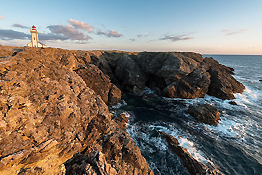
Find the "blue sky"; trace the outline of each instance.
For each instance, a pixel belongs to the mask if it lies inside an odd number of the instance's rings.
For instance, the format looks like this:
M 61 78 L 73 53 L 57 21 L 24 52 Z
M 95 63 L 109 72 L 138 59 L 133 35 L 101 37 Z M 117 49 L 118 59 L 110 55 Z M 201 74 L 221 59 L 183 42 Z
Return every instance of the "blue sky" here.
M 70 49 L 93 50 L 101 49 L 106 50 L 117 49 L 115 50 L 138 51 L 189 51 L 198 52 L 204 54 L 262 54 L 262 0 L 256 0 L 160 0 L 77 0 L 73 1 L 65 0 L 48 0 L 42 1 L 16 0 L 0 1 L 0 44 L 5 45 L 12 45 L 25 46 L 30 40 L 30 29 L 33 24 L 37 27 L 40 41 L 50 47 L 56 47 Z

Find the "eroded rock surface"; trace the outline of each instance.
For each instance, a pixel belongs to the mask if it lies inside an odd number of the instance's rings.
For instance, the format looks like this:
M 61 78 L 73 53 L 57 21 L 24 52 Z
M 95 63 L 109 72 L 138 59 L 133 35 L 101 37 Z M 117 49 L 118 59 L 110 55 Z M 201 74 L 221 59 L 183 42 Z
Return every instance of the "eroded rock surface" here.
M 119 91 L 114 85 L 110 83 L 109 78 L 92 65 L 85 67 L 84 72 L 78 72 L 83 66 L 85 62 L 77 57 L 77 51 L 70 51 L 66 50 L 49 48 L 45 49 L 35 48 L 24 48 L 14 55 L 11 50 L 1 55 L 0 66 L 0 174 L 18 174 L 22 175 L 29 174 L 70 174 L 71 170 L 81 169 L 74 174 L 111 174 L 153 174 L 149 166 L 137 147 L 121 125 L 116 122 L 108 111 L 108 107 L 105 102 L 111 103 L 115 96 L 118 100 Z M 99 89 L 100 87 L 95 85 L 95 81 L 104 85 L 105 89 Z M 76 157 L 85 163 L 80 162 L 74 163 Z M 91 80 L 87 80 L 86 74 L 90 75 Z M 82 57 L 88 56 L 82 53 Z M 9 56 L 8 62 L 5 58 Z M 86 81 L 90 83 L 88 87 Z M 108 99 L 104 98 L 108 95 Z M 3 45 L 0 50 L 3 50 Z

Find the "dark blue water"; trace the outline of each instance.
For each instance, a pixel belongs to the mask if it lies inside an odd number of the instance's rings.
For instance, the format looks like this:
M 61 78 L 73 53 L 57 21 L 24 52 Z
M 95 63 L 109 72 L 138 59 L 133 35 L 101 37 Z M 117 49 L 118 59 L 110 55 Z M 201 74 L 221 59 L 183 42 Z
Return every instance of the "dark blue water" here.
M 211 56 L 220 62 L 220 63 L 235 69 L 235 78 L 244 84 L 246 88 L 243 94 L 235 94 L 238 106 L 230 105 L 227 100 L 225 101 L 209 96 L 205 96 L 205 98 L 188 100 L 180 99 L 158 98 L 149 90 L 141 97 L 124 94 L 124 98 L 127 104 L 116 111 L 119 113 L 124 111 L 129 117 L 128 131 L 140 149 L 155 174 L 189 174 L 182 164 L 179 158 L 169 150 L 167 145 L 164 140 L 160 137 L 157 131 L 163 131 L 177 138 L 182 146 L 188 149 L 193 157 L 202 162 L 216 168 L 224 174 L 249 175 L 257 175 L 262 174 L 262 82 L 258 80 L 262 79 L 262 56 L 251 56 L 213 55 Z M 191 103 L 206 103 L 211 104 L 217 107 L 221 113 L 221 120 L 218 126 L 211 126 L 197 122 L 186 112 L 188 107 Z M 209 57 L 210 55 L 204 55 Z

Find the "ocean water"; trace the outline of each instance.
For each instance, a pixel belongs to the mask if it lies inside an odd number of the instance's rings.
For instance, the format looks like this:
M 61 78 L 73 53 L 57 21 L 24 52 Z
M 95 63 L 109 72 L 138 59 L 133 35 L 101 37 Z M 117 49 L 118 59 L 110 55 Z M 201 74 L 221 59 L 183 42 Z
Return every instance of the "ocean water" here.
M 217 169 L 224 174 L 241 175 L 258 175 L 262 174 L 262 80 L 262 62 L 262 56 L 219 55 L 204 55 L 205 58 L 211 56 L 222 64 L 234 68 L 236 73 L 235 78 L 244 84 L 246 88 L 243 94 L 235 94 L 236 99 L 233 100 L 239 105 L 230 105 L 228 100 L 224 101 L 207 95 L 203 98 L 195 99 L 163 98 L 156 97 L 153 92 L 147 89 L 141 97 L 128 94 L 124 94 L 125 103 L 119 108 L 115 109 L 117 114 L 124 112 L 129 117 L 128 132 L 134 140 L 140 149 L 142 154 L 145 158 L 156 175 L 180 174 L 185 175 L 189 174 L 178 157 L 168 149 L 167 143 L 160 137 L 157 131 L 163 131 L 177 138 L 181 146 L 186 147 L 193 157 L 201 162 Z M 188 106 L 193 103 L 206 103 L 215 105 L 221 113 L 221 120 L 218 126 L 212 126 L 198 122 L 187 113 Z

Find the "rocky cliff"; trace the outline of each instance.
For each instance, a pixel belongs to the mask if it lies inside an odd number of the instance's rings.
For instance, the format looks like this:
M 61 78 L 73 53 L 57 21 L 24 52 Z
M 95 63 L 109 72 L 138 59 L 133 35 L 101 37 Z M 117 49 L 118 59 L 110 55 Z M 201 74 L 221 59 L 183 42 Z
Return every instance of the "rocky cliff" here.
M 220 64 L 212 58 L 203 58 L 200 54 L 188 52 L 143 52 L 139 53 L 119 52 L 106 52 L 102 51 L 84 52 L 77 52 L 76 56 L 81 63 L 91 63 L 95 65 L 111 78 L 113 83 L 115 84 L 123 90 L 132 91 L 139 94 L 146 86 L 153 90 L 157 93 L 164 96 L 174 98 L 196 98 L 203 97 L 207 94 L 224 100 L 227 99 L 234 99 L 234 93 L 242 93 L 245 87 L 232 76 L 234 74 L 233 69 Z
M 53 49 L 0 47 L 0 111 L 0 174 L 100 174 L 153 174 L 145 159 L 141 154 L 139 149 L 134 143 L 123 127 L 123 122 L 109 113 L 107 104 L 111 105 L 119 102 L 121 95 L 121 91 L 110 81 L 109 77 L 92 64 L 83 64 L 76 56 L 77 54 L 80 58 L 78 51 L 70 51 L 58 49 Z
M 121 102 L 121 90 L 139 93 L 147 86 L 159 94 L 169 97 L 191 98 L 202 97 L 207 94 L 223 99 L 234 99 L 233 93 L 243 93 L 244 86 L 232 77 L 233 70 L 220 64 L 211 58 L 203 58 L 200 54 L 192 53 L 167 52 L 163 53 L 153 52 L 136 53 L 116 51 L 74 51 L 50 48 L 44 49 L 0 46 L 0 174 L 128 174 L 154 174 L 135 144 L 125 130 L 127 119 L 123 116 L 114 116 L 109 112 L 108 107 Z

